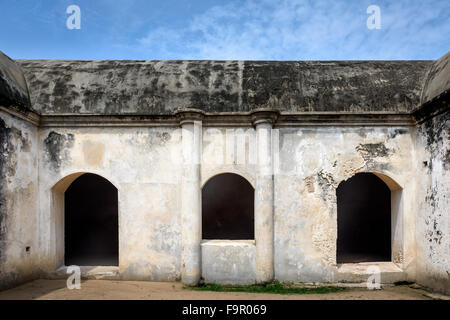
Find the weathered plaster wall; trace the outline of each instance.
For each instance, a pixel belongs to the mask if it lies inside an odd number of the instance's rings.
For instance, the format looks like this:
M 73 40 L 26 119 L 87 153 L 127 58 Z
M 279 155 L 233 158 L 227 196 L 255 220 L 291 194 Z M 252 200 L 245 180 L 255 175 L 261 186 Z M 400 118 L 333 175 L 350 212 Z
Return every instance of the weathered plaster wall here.
M 173 128 L 76 128 L 58 129 L 42 129 L 39 142 L 43 149 L 40 157 L 41 209 L 41 227 L 48 231 L 42 233 L 42 242 L 47 244 L 48 270 L 52 271 L 62 264 L 53 258 L 57 249 L 52 247 L 57 237 L 59 213 L 51 210 L 52 188 L 62 178 L 77 172 L 91 172 L 99 174 L 108 179 L 119 189 L 120 275 L 124 279 L 161 280 L 178 280 L 180 271 L 181 229 L 179 200 L 182 194 L 178 183 L 180 179 L 180 130 Z M 275 277 L 287 281 L 333 281 L 336 277 L 336 209 L 335 190 L 340 182 L 361 171 L 377 172 L 389 176 L 403 187 L 402 210 L 408 215 L 398 220 L 403 229 L 414 230 L 413 208 L 414 177 L 409 173 L 414 172 L 411 128 L 375 128 L 329 127 L 325 128 L 274 128 L 273 138 L 275 165 Z M 218 173 L 231 172 L 240 174 L 255 186 L 256 164 L 256 137 L 254 128 L 217 128 L 205 127 L 202 131 L 202 157 L 201 176 L 202 184 Z M 231 283 L 232 279 L 223 274 L 233 275 L 234 282 L 252 283 L 255 278 L 255 244 L 251 242 L 221 241 L 219 245 L 215 243 L 202 244 L 202 276 L 206 281 Z M 393 260 L 407 272 L 413 272 L 414 247 L 402 233 L 395 244 L 398 248 Z M 252 267 L 237 267 L 237 261 L 245 261 Z M 220 258 L 220 269 L 215 258 Z
M 208 240 L 202 242 L 201 246 L 202 260 L 202 277 L 205 282 L 209 283 L 234 284 L 250 284 L 255 283 L 255 242 L 251 240 L 236 240 L 232 241 L 216 240 Z
M 59 190 L 58 181 L 74 173 L 87 172 L 98 174 L 107 179 L 117 187 L 119 200 L 119 266 L 122 279 L 147 280 L 162 280 L 173 281 L 179 279 L 181 246 L 179 206 L 179 192 L 180 169 L 173 161 L 180 158 L 180 132 L 171 128 L 94 128 L 62 129 L 54 128 L 41 130 L 39 144 L 42 150 L 39 163 L 40 181 L 40 239 L 44 252 L 41 263 L 47 272 L 51 272 L 62 265 L 63 245 L 63 213 L 62 206 L 52 204 L 55 199 L 54 185 Z
M 37 260 L 39 252 L 37 220 L 38 204 L 38 184 L 37 157 L 38 153 L 37 138 L 37 128 L 28 123 L 13 117 L 4 111 L 0 111 L 0 290 L 34 278 L 39 275 Z
M 196 108 L 208 112 L 228 112 L 247 111 L 259 108 L 272 108 L 284 111 L 336 111 L 359 112 L 382 111 L 409 112 L 418 105 L 424 77 L 433 61 L 223 61 L 75 61 L 53 60 L 16 60 L 23 69 L 30 89 L 31 101 L 34 109 L 41 114 L 148 114 L 153 115 L 170 114 L 178 108 Z
M 252 186 L 255 187 L 256 161 L 256 133 L 253 127 L 232 128 L 215 127 L 213 128 L 204 128 L 202 136 L 202 163 L 201 170 L 202 186 L 215 175 L 228 172 L 240 175 L 247 179 Z
M 418 103 L 421 90 L 421 81 L 430 65 L 430 61 L 308 61 L 294 61 L 279 63 L 271 61 L 267 62 L 245 61 L 243 89 L 243 104 L 255 108 L 273 108 L 283 111 L 347 111 L 352 112 L 393 111 L 408 112 Z
M 415 178 L 414 129 L 407 127 L 328 127 L 273 128 L 275 199 L 275 235 L 275 278 L 284 281 L 350 281 L 347 275 L 338 275 L 336 263 L 337 213 L 336 202 L 336 189 L 341 181 L 348 179 L 358 172 L 373 172 L 379 175 L 392 190 L 393 261 L 404 273 L 401 277 L 413 279 L 415 270 L 415 248 L 414 244 L 415 214 Z M 204 128 L 203 133 L 202 184 L 218 173 L 231 172 L 242 175 L 253 185 L 255 180 L 256 148 L 255 132 L 253 128 Z M 202 273 L 206 281 L 231 282 L 222 273 L 234 274 L 240 281 L 251 282 L 254 277 L 254 268 L 240 269 L 235 266 L 237 256 L 246 261 L 253 258 L 248 251 L 252 244 L 241 247 L 238 242 L 229 240 L 214 244 L 202 245 Z M 213 266 L 218 267 L 214 257 L 220 257 L 220 271 L 213 272 Z M 383 281 L 395 281 L 391 276 Z
M 119 265 L 121 279 L 173 281 L 179 279 L 181 264 L 180 180 L 181 176 L 181 130 L 174 128 L 106 128 L 41 128 L 37 148 L 41 149 L 39 161 L 40 205 L 38 225 L 40 266 L 49 274 L 62 265 L 63 223 L 62 205 L 55 205 L 56 190 L 63 179 L 76 173 L 91 172 L 104 176 L 119 189 Z M 395 245 L 393 260 L 412 277 L 414 276 L 414 246 L 415 182 L 415 169 L 412 128 L 352 127 L 273 128 L 275 186 L 275 278 L 284 281 L 334 281 L 338 278 L 336 264 L 336 188 L 340 182 L 362 171 L 381 173 L 395 180 L 402 188 L 401 207 L 399 227 L 410 232 L 401 233 Z M 201 179 L 203 184 L 214 175 L 225 172 L 233 172 L 241 175 L 255 185 L 255 129 L 250 128 L 203 128 Z M 202 275 L 206 281 L 229 283 L 249 283 L 255 280 L 255 243 L 249 242 L 244 244 L 231 241 L 202 244 Z M 237 267 L 237 261 L 245 261 L 250 268 Z M 221 268 L 216 268 L 218 258 Z M 223 274 L 233 275 L 233 280 Z
M 337 214 L 336 197 L 336 189 L 341 181 L 348 179 L 358 172 L 372 172 L 382 174 L 384 180 L 394 186 L 400 185 L 402 190 L 397 199 L 401 202 L 396 213 L 399 219 L 393 220 L 393 231 L 399 228 L 409 232 L 393 234 L 393 261 L 409 274 L 413 274 L 415 253 L 413 244 L 415 200 L 413 133 L 412 129 L 405 128 L 369 127 L 351 128 L 323 127 L 321 128 L 292 128 L 280 129 L 278 138 L 280 147 L 278 162 L 275 167 L 275 275 L 277 279 L 285 281 L 334 281 L 338 279 L 336 264 Z M 392 178 L 396 183 L 391 182 L 385 176 Z
M 255 188 L 256 164 L 256 133 L 253 127 L 233 128 L 214 127 L 216 128 L 203 128 L 202 133 L 202 159 L 201 172 L 202 188 L 210 178 L 222 173 L 235 173 L 247 179 L 251 185 Z M 218 241 L 204 241 L 201 246 L 202 274 L 204 281 L 221 283 L 225 284 L 254 283 L 256 278 L 255 271 L 255 241 L 249 241 L 216 239 Z
M 63 229 L 60 214 L 52 206 L 53 188 L 61 179 L 75 173 L 88 172 L 97 173 L 110 180 L 119 190 L 120 274 L 123 279 L 160 280 L 179 280 L 181 245 L 179 207 L 180 153 L 181 141 L 180 130 L 173 128 L 44 128 L 40 131 L 39 144 L 34 143 L 35 150 L 40 149 L 39 183 L 40 215 L 38 223 L 40 264 L 50 273 L 61 265 L 57 245 L 63 236 L 56 231 Z M 336 237 L 336 197 L 335 190 L 340 182 L 362 171 L 381 173 L 393 179 L 402 187 L 400 227 L 403 231 L 392 259 L 414 280 L 415 235 L 416 191 L 415 174 L 414 129 L 386 127 L 331 127 L 274 128 L 273 133 L 275 163 L 275 277 L 283 281 L 335 281 L 338 277 L 335 263 Z M 255 180 L 255 132 L 253 128 L 203 128 L 201 185 L 211 177 L 222 172 L 232 172 L 242 175 L 254 186 Z M 232 282 L 222 274 L 228 272 L 236 276 L 236 281 L 251 282 L 255 279 L 254 268 L 235 268 L 236 258 L 247 261 L 251 267 L 254 263 L 254 244 L 236 245 L 231 241 L 222 245 L 202 245 L 202 274 L 206 281 Z M 435 253 L 436 259 L 445 259 L 429 265 L 446 267 L 448 254 L 444 251 Z M 445 175 L 440 171 L 434 175 L 440 191 L 448 185 Z M 437 127 L 427 129 L 429 133 L 439 132 L 441 142 L 448 140 Z M 423 268 L 418 260 L 418 267 L 424 279 L 428 279 L 429 270 Z M 28 172 L 23 176 L 32 181 L 38 181 L 35 173 Z M 445 206 L 441 204 L 442 225 L 446 224 Z M 215 257 L 220 257 L 222 272 L 217 272 Z M 421 204 L 431 203 L 432 195 Z M 435 150 L 448 150 L 436 144 Z M 32 227 L 28 222 L 22 221 L 22 226 Z M 449 128 L 445 123 L 440 122 L 442 128 Z M 34 231 L 28 230 L 26 235 L 32 235 Z M 18 190 L 16 185 L 9 190 Z M 11 123 L 18 120 L 8 118 Z
M 450 294 L 450 213 L 449 209 L 450 197 L 450 112 L 447 111 L 422 123 L 418 128 L 418 140 L 417 144 L 418 160 L 420 164 L 418 184 L 418 198 L 416 202 L 418 210 L 416 240 L 417 244 L 417 282 L 433 289 Z
M 421 99 L 421 106 L 413 113 L 419 123 L 417 127 L 417 140 L 415 148 L 417 154 L 418 170 L 417 184 L 418 188 L 416 241 L 417 245 L 417 282 L 438 291 L 450 294 L 450 217 L 449 213 L 450 193 L 450 107 L 449 103 L 450 93 L 450 52 L 433 64 L 427 75 Z

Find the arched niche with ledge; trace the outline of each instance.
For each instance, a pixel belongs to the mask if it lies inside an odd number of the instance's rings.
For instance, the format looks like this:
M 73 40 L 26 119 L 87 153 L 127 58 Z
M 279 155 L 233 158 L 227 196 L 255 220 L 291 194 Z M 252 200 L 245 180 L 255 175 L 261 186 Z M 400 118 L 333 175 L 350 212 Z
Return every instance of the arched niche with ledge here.
M 223 172 L 209 178 L 204 184 L 202 190 L 202 222 L 201 263 L 201 273 L 205 282 L 215 282 L 225 284 L 247 284 L 254 283 L 256 278 L 256 250 L 254 220 L 254 187 L 246 178 L 238 174 L 229 172 Z M 217 223 L 222 225 L 217 229 Z M 220 211 L 218 215 L 215 214 Z
M 202 239 L 207 240 L 254 240 L 254 187 L 247 179 L 239 174 L 228 172 L 217 174 L 209 178 L 204 184 L 202 188 Z

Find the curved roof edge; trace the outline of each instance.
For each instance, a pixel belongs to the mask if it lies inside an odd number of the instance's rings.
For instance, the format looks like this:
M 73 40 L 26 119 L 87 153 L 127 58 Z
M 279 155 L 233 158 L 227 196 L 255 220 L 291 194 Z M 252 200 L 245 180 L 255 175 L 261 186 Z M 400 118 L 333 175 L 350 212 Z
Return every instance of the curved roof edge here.
M 448 108 L 448 97 L 450 89 L 450 52 L 436 61 L 210 61 L 206 60 L 166 61 L 115 61 L 13 60 L 0 51 L 0 106 L 41 115 L 65 116 L 70 115 L 105 115 L 130 116 L 135 115 L 174 116 L 178 110 L 195 108 L 210 114 L 235 114 L 263 108 L 290 114 L 331 112 L 336 113 L 373 113 L 386 112 L 410 114 L 418 118 L 431 115 L 437 100 L 441 110 Z
M 0 106 L 9 107 L 13 106 L 23 111 L 32 111 L 27 83 L 23 71 L 19 65 L 6 55 L 0 51 Z
M 417 122 L 421 123 L 442 114 L 450 111 L 449 105 L 450 97 L 450 51 L 446 55 L 435 61 L 428 71 L 424 84 L 422 92 L 420 105 L 412 112 L 412 114 Z
M 429 71 L 426 78 L 422 93 L 421 100 L 421 106 L 428 102 L 438 97 L 450 89 L 450 52 L 449 52 L 439 59 L 434 62 Z

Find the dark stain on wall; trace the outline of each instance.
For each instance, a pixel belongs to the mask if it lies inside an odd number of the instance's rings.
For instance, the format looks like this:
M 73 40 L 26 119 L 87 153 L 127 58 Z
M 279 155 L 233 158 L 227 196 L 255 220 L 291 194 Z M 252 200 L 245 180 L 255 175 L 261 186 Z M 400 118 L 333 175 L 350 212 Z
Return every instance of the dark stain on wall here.
M 443 141 L 449 137 L 450 137 L 450 113 L 448 110 L 442 114 L 427 120 L 421 124 L 418 128 L 419 133 L 425 137 L 426 141 L 426 149 L 430 154 L 431 158 L 435 158 L 440 157 L 443 162 L 443 166 L 446 171 L 450 170 L 450 145 L 448 141 Z
M 388 139 L 393 139 L 400 135 L 403 135 L 408 133 L 409 131 L 406 129 L 394 129 L 393 132 L 390 133 L 388 137 L 390 138 Z
M 170 140 L 171 136 L 169 132 L 156 132 L 154 134 L 159 142 L 159 144 L 163 145 L 168 141 Z M 153 132 L 153 130 L 152 130 L 148 132 L 150 132 L 151 135 Z M 154 143 L 153 139 L 151 139 L 152 144 L 154 144 Z
M 17 162 L 16 152 L 18 147 L 23 148 L 24 145 L 28 145 L 28 143 L 20 130 L 14 127 L 8 127 L 2 118 L 0 118 L 0 267 L 3 260 L 3 253 L 5 249 L 5 244 L 4 240 L 6 235 L 7 230 L 6 226 L 7 222 L 6 222 L 8 213 L 7 206 L 7 198 L 8 196 L 6 188 L 6 182 L 8 177 L 14 176 L 16 170 Z M 15 146 L 14 141 L 18 141 Z
M 429 221 L 428 218 L 425 222 L 428 228 L 428 229 L 425 235 L 428 242 L 432 244 L 433 243 L 440 245 L 443 235 L 441 230 L 439 230 L 439 224 L 436 218 L 431 218 Z
M 389 156 L 390 152 L 390 150 L 386 147 L 384 143 L 368 143 L 366 144 L 359 144 L 356 148 L 356 149 L 362 156 L 366 161 L 368 161 L 374 158 L 381 157 L 385 157 Z
M 243 103 L 259 108 L 266 107 L 292 111 L 380 111 L 385 110 L 407 112 L 412 110 L 420 101 L 421 81 L 424 77 L 431 63 L 427 61 L 414 62 L 396 61 L 287 61 L 282 63 L 273 61 L 246 61 L 243 73 Z
M 0 117 L 0 271 L 3 260 L 4 244 L 4 239 L 6 228 L 2 225 L 4 224 L 7 212 L 6 207 L 6 202 L 5 185 L 6 179 L 5 168 L 7 168 L 8 159 L 7 158 L 9 153 L 7 149 L 8 145 L 9 139 L 8 140 L 9 133 L 4 121 Z
M 447 149 L 447 150 L 443 152 L 443 160 L 444 168 L 447 170 L 449 170 L 450 164 L 450 148 Z
M 34 109 L 43 114 L 76 114 L 80 113 L 91 114 L 104 114 L 113 115 L 136 114 L 168 115 L 179 108 L 196 108 L 208 111 L 239 111 L 239 63 L 235 61 L 87 61 L 23 60 L 18 63 L 26 69 L 26 78 L 33 94 L 32 99 Z
M 68 149 L 72 147 L 74 143 L 74 135 L 70 133 L 68 134 L 61 134 L 54 131 L 51 131 L 47 137 L 44 141 L 45 147 L 46 152 L 47 150 L 47 156 L 50 163 L 54 169 L 58 169 L 61 165 L 62 162 L 68 159 Z
M 449 93 L 447 92 L 442 99 L 434 101 L 425 105 L 426 111 L 431 112 L 431 116 L 427 117 L 423 113 L 419 119 L 423 121 L 418 125 L 418 132 L 425 144 L 425 149 L 428 159 L 423 163 L 428 177 L 426 180 L 432 182 L 427 188 L 424 200 L 423 215 L 425 226 L 424 239 L 428 245 L 428 258 L 432 261 L 437 258 L 440 254 L 437 248 L 442 245 L 443 235 L 442 228 L 445 228 L 445 209 L 448 205 L 445 193 L 441 188 L 445 182 L 443 178 L 445 170 L 447 174 L 450 169 L 450 112 L 448 102 Z M 442 166 L 438 165 L 442 162 Z
M 323 171 L 324 170 L 320 170 L 317 175 L 317 181 L 319 186 L 321 190 L 321 196 L 325 201 L 327 203 L 335 202 L 336 200 L 335 196 L 336 182 L 331 174 Z

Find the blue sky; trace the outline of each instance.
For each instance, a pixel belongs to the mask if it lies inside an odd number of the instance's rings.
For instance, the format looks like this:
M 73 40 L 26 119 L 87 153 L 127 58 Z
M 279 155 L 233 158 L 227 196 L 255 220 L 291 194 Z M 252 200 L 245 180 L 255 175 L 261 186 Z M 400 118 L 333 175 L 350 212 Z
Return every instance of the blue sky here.
M 170 0 L 155 1 L 144 0 L 0 0 L 0 50 L 13 58 L 46 59 L 226 59 L 253 60 L 348 60 L 437 59 L 450 50 L 450 0 L 421 1 L 339 0 L 330 1 L 320 0 L 225 0 L 180 1 Z M 81 8 L 81 30 L 69 30 L 66 26 L 67 17 L 66 8 L 74 4 Z M 366 11 L 369 5 L 378 5 L 381 15 L 381 29 L 368 29 L 366 23 L 370 15 Z

